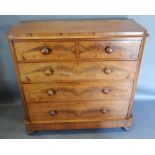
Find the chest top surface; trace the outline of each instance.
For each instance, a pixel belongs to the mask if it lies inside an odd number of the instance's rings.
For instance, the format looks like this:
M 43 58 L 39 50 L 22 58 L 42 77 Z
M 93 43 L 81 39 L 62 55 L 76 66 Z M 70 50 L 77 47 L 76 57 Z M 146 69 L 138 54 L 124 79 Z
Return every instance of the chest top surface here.
M 147 35 L 147 33 L 146 29 L 141 26 L 134 21 L 129 19 L 107 19 L 103 20 L 74 20 L 58 21 L 60 20 L 54 21 L 27 21 L 18 23 L 18 24 L 9 30 L 8 34 L 8 38 L 11 39 L 39 39 L 43 38 L 44 39 L 49 38 L 53 39 L 62 38 L 94 38 L 110 36 L 129 36 L 127 37 L 134 36 L 142 36 Z

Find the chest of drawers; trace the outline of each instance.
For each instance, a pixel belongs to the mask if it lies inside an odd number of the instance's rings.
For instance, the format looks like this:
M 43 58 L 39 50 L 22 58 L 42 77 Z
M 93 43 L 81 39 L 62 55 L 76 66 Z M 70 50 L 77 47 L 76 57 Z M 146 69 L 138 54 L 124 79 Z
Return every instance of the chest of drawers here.
M 25 111 L 25 124 L 28 134 L 35 132 L 33 131 L 52 130 L 80 129 L 93 128 L 109 128 L 122 127 L 126 129 L 130 128 L 132 123 L 132 108 L 138 75 L 140 67 L 145 40 L 147 36 L 147 31 L 135 22 L 131 20 L 83 20 L 79 21 L 36 21 L 22 22 L 18 24 L 9 31 L 8 36 L 9 42 L 14 63 L 18 82 Z

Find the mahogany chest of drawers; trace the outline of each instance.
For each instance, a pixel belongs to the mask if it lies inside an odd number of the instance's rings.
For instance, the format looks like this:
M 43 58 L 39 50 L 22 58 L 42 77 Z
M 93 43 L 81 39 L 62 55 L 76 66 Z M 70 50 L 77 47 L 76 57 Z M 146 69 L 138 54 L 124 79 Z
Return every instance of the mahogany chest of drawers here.
M 80 129 L 93 128 L 109 128 L 122 127 L 125 129 L 130 129 L 132 122 L 132 108 L 138 75 L 142 57 L 145 40 L 148 34 L 145 29 L 132 20 L 78 20 L 76 21 L 36 21 L 22 22 L 18 24 L 9 31 L 8 36 L 10 46 L 14 62 L 18 82 L 25 111 L 25 124 L 28 134 L 35 132 L 33 131 L 52 130 Z

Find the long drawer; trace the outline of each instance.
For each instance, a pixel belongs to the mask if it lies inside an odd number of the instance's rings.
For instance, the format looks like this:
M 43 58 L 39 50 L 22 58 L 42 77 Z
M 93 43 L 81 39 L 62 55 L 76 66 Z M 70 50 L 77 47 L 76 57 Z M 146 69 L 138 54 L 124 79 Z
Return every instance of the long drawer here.
M 27 83 L 47 82 L 51 82 L 54 80 L 60 81 L 63 80 L 110 80 L 108 79 L 115 80 L 133 80 L 136 70 L 137 62 L 135 61 L 111 61 L 91 62 L 87 61 L 89 62 L 78 62 L 80 63 L 72 62 L 59 62 L 39 63 L 19 63 L 18 65 L 21 78 L 21 81 Z
M 79 44 L 79 58 L 82 59 L 95 59 L 99 58 L 114 59 L 124 59 L 122 60 L 129 59 L 137 59 L 138 57 L 140 45 L 141 42 L 139 41 L 80 41 Z
M 21 41 L 16 41 L 14 44 L 15 49 L 18 62 L 19 61 L 24 61 L 41 60 L 53 60 L 58 59 L 56 60 L 72 59 L 72 60 L 76 59 L 76 53 L 75 42 L 60 42 L 44 41 L 40 41 L 34 40 L 36 41 L 29 41 L 25 42 Z
M 50 83 L 44 84 L 46 83 L 38 84 L 23 84 L 23 86 L 25 97 L 27 102 L 37 102 L 56 101 L 77 101 L 86 100 L 84 101 L 91 100 L 103 100 L 101 101 L 108 100 L 129 100 L 131 96 L 132 86 L 132 81 L 125 82 L 117 81 L 99 81 L 95 82 L 83 82 L 63 83 Z
M 27 104 L 28 109 L 31 122 L 66 122 L 85 121 L 94 121 L 106 119 L 116 119 L 125 118 L 127 114 L 129 103 L 128 101 L 106 101 L 102 102 L 94 101 L 96 102 L 91 101 L 89 102 L 64 102 L 44 103 L 31 103 Z

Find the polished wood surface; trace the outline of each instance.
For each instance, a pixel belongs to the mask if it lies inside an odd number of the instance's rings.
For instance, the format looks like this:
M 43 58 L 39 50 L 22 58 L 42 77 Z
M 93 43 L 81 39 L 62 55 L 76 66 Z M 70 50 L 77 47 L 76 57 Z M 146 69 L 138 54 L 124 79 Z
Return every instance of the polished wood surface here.
M 52 82 L 53 80 L 58 81 L 71 80 L 73 81 L 78 80 L 103 80 L 101 79 L 109 80 L 107 79 L 116 80 L 130 80 L 134 79 L 137 63 L 136 61 L 103 61 L 99 62 L 97 61 L 92 62 L 78 62 L 80 63 L 72 62 L 59 62 L 39 63 L 22 63 L 18 64 L 19 70 L 21 76 L 21 80 L 23 83 L 27 83 L 48 82 Z
M 93 58 L 103 58 L 112 59 L 110 58 L 117 59 L 124 59 L 122 60 L 129 59 L 134 59 L 138 58 L 139 51 L 140 45 L 140 41 L 79 41 L 79 57 L 80 59 Z
M 108 37 L 109 36 L 138 36 L 142 36 L 147 34 L 146 30 L 135 22 L 136 21 L 130 20 L 120 19 L 112 20 L 106 19 L 104 20 L 86 20 L 66 21 L 34 21 L 22 22 L 18 24 L 10 30 L 9 34 L 8 34 L 10 39 L 28 39 L 53 38 L 51 39 L 58 38 L 94 38 L 105 35 Z
M 35 40 L 37 41 L 32 41 L 26 42 L 16 41 L 14 47 L 15 45 L 16 54 L 18 62 L 19 61 L 35 61 L 49 60 L 47 61 L 53 60 L 57 60 L 64 61 L 62 60 L 87 59 L 117 59 L 121 60 L 130 59 L 130 60 L 134 59 L 138 59 L 139 50 L 141 41 L 88 41 L 78 41 L 76 46 L 75 42 L 64 42 L 58 41 L 60 42 L 55 42 L 45 41 L 45 42 Z M 48 53 L 44 53 L 45 50 L 48 50 Z M 108 52 L 108 49 L 112 50 L 110 51 L 112 52 Z
M 42 103 L 32 103 L 28 104 L 28 106 L 31 122 L 34 123 L 49 122 L 47 123 L 64 122 L 72 122 L 77 121 L 75 122 L 86 121 L 100 121 L 104 119 L 124 119 L 126 116 L 128 110 L 128 106 L 129 102 L 127 101 L 103 101 L 105 102 L 99 101 L 101 102 L 95 101 L 96 102 L 91 101 L 89 102 L 62 102 Z M 51 112 L 53 112 L 52 116 Z
M 108 100 L 129 100 L 131 96 L 132 85 L 132 81 L 128 82 L 122 82 L 118 81 L 114 83 L 111 81 L 98 81 L 96 82 L 79 82 L 67 83 L 58 83 L 38 84 L 23 84 L 23 86 L 25 97 L 27 102 L 31 102 L 48 101 L 71 101 L 90 100 L 103 100 L 101 101 Z M 51 96 L 49 93 L 49 91 L 53 92 Z M 104 91 L 107 91 L 104 89 L 108 89 L 108 93 Z
M 138 76 L 143 53 L 145 39 L 148 36 L 147 31 L 132 20 L 84 20 L 82 21 L 47 21 L 25 22 L 20 23 L 9 31 L 8 37 L 16 73 L 25 111 L 25 126 L 29 134 L 35 131 L 50 130 L 80 129 L 89 128 L 98 128 L 119 127 L 130 128 L 132 123 L 132 109 Z
M 76 59 L 76 53 L 75 46 L 75 42 L 45 42 L 41 41 L 37 42 L 33 41 L 29 42 L 22 42 L 18 41 L 14 43 L 15 48 L 18 62 L 19 61 L 36 60 L 50 60 L 57 59 L 59 60 L 68 59 L 72 60 Z M 43 52 L 45 48 L 46 49 L 49 51 L 46 54 Z
M 98 121 L 97 120 L 93 121 L 94 120 L 85 121 L 75 122 L 77 121 L 71 122 L 59 122 L 55 123 L 43 122 L 34 122 L 32 123 L 25 121 L 25 126 L 28 134 L 31 134 L 35 132 L 36 131 L 56 130 L 63 130 L 80 129 L 86 129 L 103 128 L 116 128 L 123 127 L 130 128 L 132 123 L 132 114 L 129 118 L 123 119 L 105 119 Z

